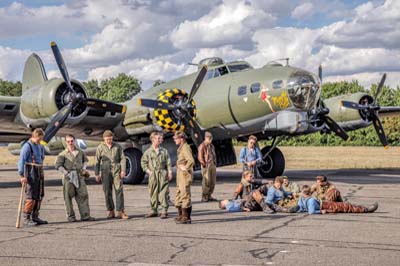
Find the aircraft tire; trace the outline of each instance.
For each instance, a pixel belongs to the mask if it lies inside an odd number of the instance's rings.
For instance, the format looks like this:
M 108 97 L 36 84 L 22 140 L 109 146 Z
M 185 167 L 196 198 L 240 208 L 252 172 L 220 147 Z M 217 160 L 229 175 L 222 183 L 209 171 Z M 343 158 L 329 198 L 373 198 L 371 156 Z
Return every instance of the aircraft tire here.
M 125 178 L 124 179 L 124 183 L 127 184 L 139 184 L 143 181 L 145 174 L 141 166 L 141 158 L 143 154 L 142 153 L 139 149 L 133 148 L 129 148 L 123 151 L 126 157 L 127 169 L 127 174 Z
M 285 167 L 285 159 L 283 153 L 278 148 L 274 148 L 264 161 L 264 163 L 258 167 L 258 171 L 262 178 L 274 178 L 283 174 Z M 261 151 L 263 156 L 270 150 L 271 146 L 265 146 Z

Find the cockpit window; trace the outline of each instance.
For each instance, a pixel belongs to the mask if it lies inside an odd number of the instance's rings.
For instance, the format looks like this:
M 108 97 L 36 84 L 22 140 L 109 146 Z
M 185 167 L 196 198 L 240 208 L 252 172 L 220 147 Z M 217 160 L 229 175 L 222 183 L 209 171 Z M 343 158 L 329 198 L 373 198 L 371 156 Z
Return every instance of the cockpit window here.
M 214 73 L 213 77 L 216 78 L 214 77 L 219 77 L 220 75 L 219 70 L 218 69 L 214 69 Z
M 214 73 L 214 69 L 210 70 L 208 70 L 206 74 L 205 79 L 206 80 L 213 78 Z
M 245 64 L 238 64 L 236 65 L 229 65 L 228 68 L 229 66 L 229 71 L 232 72 L 237 72 L 241 71 L 252 68 L 249 66 L 251 65 Z
M 319 97 L 320 91 L 320 87 L 318 81 L 314 76 L 307 72 L 301 71 L 297 71 L 292 74 L 289 79 L 287 86 L 289 95 L 292 102 L 294 106 L 300 109 L 309 109 L 315 105 Z
M 228 74 L 229 72 L 226 66 L 224 66 L 219 68 L 218 69 L 218 70 L 221 76 Z

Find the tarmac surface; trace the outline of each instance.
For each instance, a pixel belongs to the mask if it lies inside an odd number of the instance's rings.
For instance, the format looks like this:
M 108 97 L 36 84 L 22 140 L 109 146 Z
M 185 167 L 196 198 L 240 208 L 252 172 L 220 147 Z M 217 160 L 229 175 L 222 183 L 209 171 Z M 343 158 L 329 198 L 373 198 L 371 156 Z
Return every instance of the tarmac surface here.
M 88 186 L 92 216 L 96 217 L 96 221 L 69 223 L 66 220 L 60 179 L 55 170 L 47 170 L 45 196 L 42 206 L 41 217 L 49 221 L 49 225 L 16 229 L 15 225 L 21 184 L 16 181 L 16 168 L 1 166 L 0 174 L 0 265 L 206 265 L 400 265 L 400 171 L 366 170 L 292 170 L 284 173 L 300 184 L 311 184 L 317 174 L 326 174 L 351 203 L 368 204 L 378 201 L 379 205 L 377 212 L 369 214 L 344 214 L 318 215 L 296 214 L 265 214 L 261 212 L 241 213 L 229 213 L 218 209 L 216 202 L 201 203 L 201 181 L 198 175 L 192 188 L 193 212 L 191 225 L 176 225 L 173 219 L 176 215 L 176 208 L 170 207 L 170 219 L 163 220 L 156 218 L 144 219 L 144 214 L 149 211 L 149 198 L 146 184 L 134 186 L 125 185 L 125 195 L 126 213 L 130 216 L 129 220 L 107 220 L 102 187 L 91 178 Z M 219 169 L 215 194 L 218 199 L 230 198 L 236 183 L 240 180 L 240 170 L 226 169 Z M 175 183 L 171 183 L 171 199 L 175 194 Z M 76 206 L 75 210 L 79 219 Z

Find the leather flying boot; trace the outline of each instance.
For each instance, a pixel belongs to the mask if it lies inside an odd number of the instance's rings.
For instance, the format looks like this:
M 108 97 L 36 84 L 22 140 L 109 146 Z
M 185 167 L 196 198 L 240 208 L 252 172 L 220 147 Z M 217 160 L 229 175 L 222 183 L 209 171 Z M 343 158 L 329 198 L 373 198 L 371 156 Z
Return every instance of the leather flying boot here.
M 181 220 L 182 218 L 182 208 L 181 207 L 177 207 L 178 211 L 178 217 L 177 217 L 174 219 L 175 221 L 176 222 Z
M 113 209 L 112 211 L 108 211 L 107 219 L 111 219 L 115 218 L 115 213 Z
M 31 215 L 27 213 L 23 213 L 23 225 L 28 227 L 32 226 L 36 226 L 37 224 L 37 223 L 31 220 Z
M 192 207 L 191 205 L 188 209 L 188 223 L 191 224 L 191 217 Z
M 187 224 L 191 223 L 191 220 L 189 220 L 188 208 L 182 208 L 182 218 L 180 220 L 176 221 L 176 224 Z
M 272 214 L 276 212 L 276 211 L 269 207 L 268 204 L 267 204 L 263 201 L 262 200 L 259 204 L 261 207 L 264 213 Z
M 376 211 L 378 207 L 378 202 L 374 202 L 376 203 L 373 203 L 370 207 L 366 208 L 366 212 L 371 213 Z
M 295 213 L 301 208 L 297 205 L 293 206 L 288 208 L 288 213 Z
M 32 215 L 32 221 L 36 222 L 38 224 L 36 225 L 48 224 L 48 221 L 40 219 L 39 216 L 39 212 L 33 212 Z

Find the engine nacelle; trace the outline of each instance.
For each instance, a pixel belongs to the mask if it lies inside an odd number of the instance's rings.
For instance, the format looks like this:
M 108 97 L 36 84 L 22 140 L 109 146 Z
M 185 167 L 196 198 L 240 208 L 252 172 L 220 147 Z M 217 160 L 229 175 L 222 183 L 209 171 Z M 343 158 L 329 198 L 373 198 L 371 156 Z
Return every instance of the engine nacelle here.
M 329 108 L 329 116 L 337 122 L 346 130 L 354 130 L 368 125 L 372 122 L 369 121 L 366 115 L 361 111 L 354 109 L 347 108 L 342 106 L 341 102 L 342 100 L 349 101 L 361 104 L 370 104 L 373 102 L 373 98 L 369 95 L 365 93 L 360 92 L 349 95 L 343 95 L 331 98 L 324 100 L 325 105 Z
M 65 82 L 61 79 L 51 79 L 37 86 L 25 91 L 22 96 L 21 99 L 20 109 L 21 119 L 26 125 L 33 127 L 41 127 L 49 123 L 52 115 L 69 103 L 69 92 Z M 70 120 L 76 120 L 80 121 L 84 116 L 86 109 L 85 105 L 81 104 L 78 107 L 74 109 L 67 121 L 68 122 L 73 122 Z M 82 93 L 85 98 L 87 97 L 87 93 L 84 88 L 84 87 L 79 81 L 73 80 L 72 85 L 74 89 L 77 93 Z

